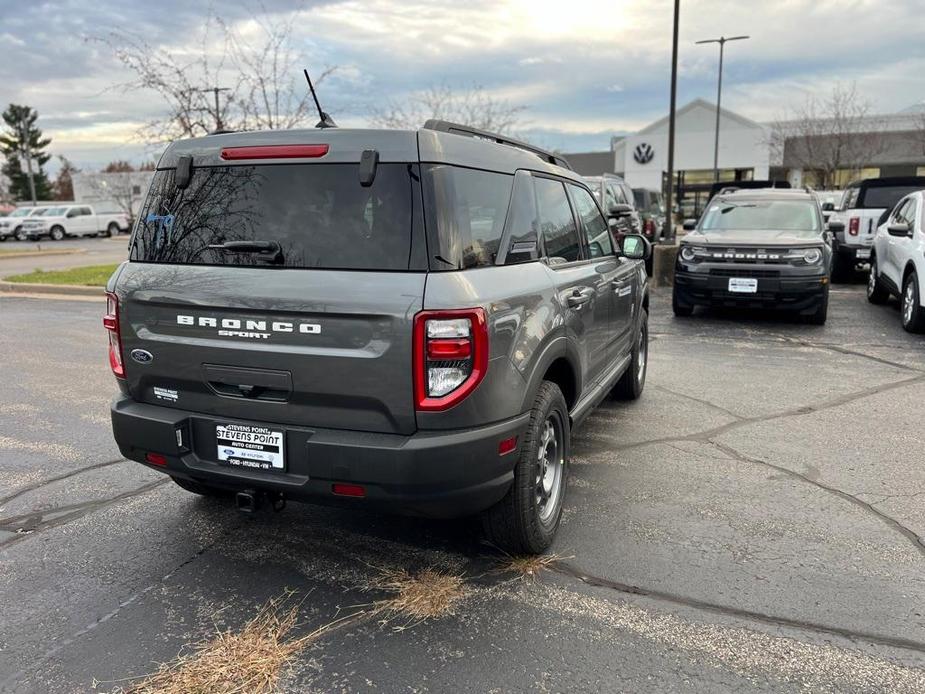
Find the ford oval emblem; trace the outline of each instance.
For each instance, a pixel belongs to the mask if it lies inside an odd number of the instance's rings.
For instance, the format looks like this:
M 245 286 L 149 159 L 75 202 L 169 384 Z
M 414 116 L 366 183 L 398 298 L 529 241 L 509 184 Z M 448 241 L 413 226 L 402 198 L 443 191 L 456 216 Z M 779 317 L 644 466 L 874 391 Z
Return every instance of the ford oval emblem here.
M 131 354 L 132 359 L 139 363 L 144 364 L 150 363 L 154 359 L 153 355 L 149 352 L 145 350 L 141 349 L 133 349 Z

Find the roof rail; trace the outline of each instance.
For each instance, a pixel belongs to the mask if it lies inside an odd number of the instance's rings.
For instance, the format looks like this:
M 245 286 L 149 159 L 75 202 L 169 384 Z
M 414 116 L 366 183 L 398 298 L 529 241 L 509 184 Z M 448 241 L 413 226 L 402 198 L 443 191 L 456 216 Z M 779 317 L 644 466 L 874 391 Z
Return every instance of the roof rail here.
M 425 129 L 444 132 L 486 140 L 511 146 L 534 154 L 548 163 L 572 170 L 571 165 L 564 157 L 510 137 L 464 125 L 436 119 L 431 119 L 426 121 L 423 127 Z

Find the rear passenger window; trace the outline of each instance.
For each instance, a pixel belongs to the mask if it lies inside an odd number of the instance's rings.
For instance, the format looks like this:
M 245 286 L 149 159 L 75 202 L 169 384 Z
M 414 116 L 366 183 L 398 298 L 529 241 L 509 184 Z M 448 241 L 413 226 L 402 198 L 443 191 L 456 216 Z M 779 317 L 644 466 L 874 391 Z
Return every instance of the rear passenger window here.
M 451 270 L 493 265 L 497 256 L 511 196 L 513 176 L 478 170 L 445 165 L 424 166 L 424 189 L 425 211 L 431 257 L 436 260 L 430 266 L 436 270 Z
M 608 225 L 589 192 L 578 186 L 569 184 L 571 189 L 577 212 L 588 241 L 591 258 L 613 255 L 613 247 Z
M 538 211 L 547 257 L 554 262 L 568 262 L 581 259 L 580 242 L 571 208 L 567 198 L 564 186 L 560 181 L 544 178 L 536 178 L 535 183 Z
M 539 227 L 533 178 L 531 174 L 525 171 L 518 171 L 515 176 L 512 197 L 505 228 L 505 234 L 509 241 L 505 264 L 513 264 L 532 261 L 538 259 L 538 231 Z

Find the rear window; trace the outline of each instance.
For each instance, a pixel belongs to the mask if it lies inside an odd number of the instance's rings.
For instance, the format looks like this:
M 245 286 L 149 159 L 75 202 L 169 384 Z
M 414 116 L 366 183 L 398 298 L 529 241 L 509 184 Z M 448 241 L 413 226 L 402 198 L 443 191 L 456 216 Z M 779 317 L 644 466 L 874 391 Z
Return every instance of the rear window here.
M 431 270 L 453 270 L 494 265 L 498 252 L 510 201 L 514 176 L 447 165 L 428 165 L 423 168 L 425 213 L 428 236 L 428 247 L 431 257 Z
M 860 196 L 856 207 L 862 209 L 872 209 L 883 208 L 892 209 L 900 199 L 909 194 L 925 188 L 925 180 L 922 184 L 902 186 L 872 186 L 864 188 Z
M 372 187 L 360 186 L 357 164 L 274 165 L 210 167 L 195 168 L 188 188 L 179 191 L 174 184 L 175 170 L 160 170 L 155 174 L 137 226 L 130 257 L 133 261 L 200 265 L 275 266 L 297 268 L 372 270 L 409 270 L 414 226 L 414 189 L 418 179 L 414 166 L 403 164 L 380 164 Z M 237 241 L 268 244 L 273 252 L 231 252 L 226 244 Z

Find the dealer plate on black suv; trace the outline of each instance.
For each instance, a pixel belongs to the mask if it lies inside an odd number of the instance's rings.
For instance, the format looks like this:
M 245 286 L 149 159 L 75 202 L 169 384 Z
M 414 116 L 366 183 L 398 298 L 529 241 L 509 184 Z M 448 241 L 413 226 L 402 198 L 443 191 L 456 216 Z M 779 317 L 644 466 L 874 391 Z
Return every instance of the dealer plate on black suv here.
M 279 430 L 272 430 L 266 427 L 236 424 L 216 425 L 217 458 L 220 463 L 238 467 L 262 470 L 285 471 L 284 451 L 284 433 Z
M 728 291 L 734 293 L 757 293 L 758 285 L 757 279 L 751 278 L 730 278 L 728 282 Z

